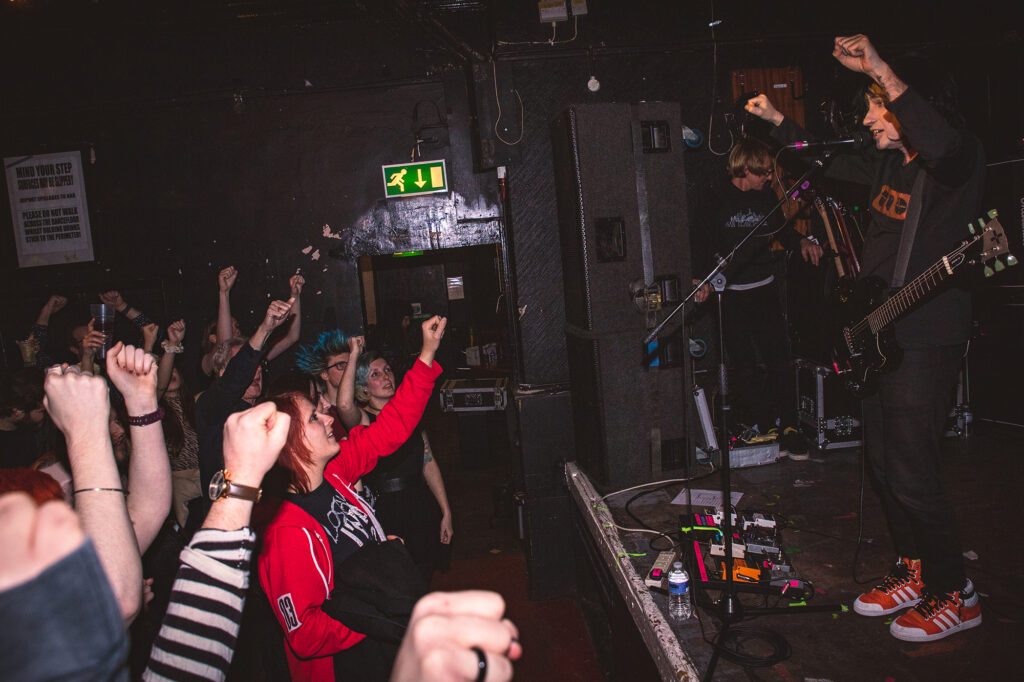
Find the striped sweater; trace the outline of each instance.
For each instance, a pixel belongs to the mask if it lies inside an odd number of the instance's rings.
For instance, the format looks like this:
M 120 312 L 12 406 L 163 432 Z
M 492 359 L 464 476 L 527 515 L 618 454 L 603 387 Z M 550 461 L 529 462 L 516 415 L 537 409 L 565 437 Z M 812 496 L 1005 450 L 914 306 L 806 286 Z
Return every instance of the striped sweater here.
M 163 680 L 225 680 L 229 668 L 237 638 L 248 585 L 252 551 L 256 535 L 248 528 L 234 531 L 203 529 L 197 531 L 188 546 L 182 550 L 180 567 L 172 590 L 170 603 L 152 650 L 149 664 L 142 678 L 148 682 Z

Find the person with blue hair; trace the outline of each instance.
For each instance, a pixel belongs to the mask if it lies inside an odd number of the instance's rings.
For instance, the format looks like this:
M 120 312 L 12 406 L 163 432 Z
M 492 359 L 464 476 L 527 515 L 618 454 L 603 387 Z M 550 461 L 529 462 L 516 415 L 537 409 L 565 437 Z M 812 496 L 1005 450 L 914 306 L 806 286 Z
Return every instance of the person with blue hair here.
M 318 412 L 330 416 L 334 421 L 337 439 L 345 436 L 338 427 L 345 421 L 341 418 L 338 407 L 342 378 L 351 356 L 352 345 L 357 343 L 361 346 L 364 342 L 364 336 L 351 336 L 337 328 L 319 333 L 315 342 L 299 347 L 296 357 L 296 364 L 299 370 L 312 378 L 319 392 L 319 397 L 316 401 Z M 358 411 L 358 407 L 353 407 L 356 411 L 348 418 L 357 422 L 362 415 Z

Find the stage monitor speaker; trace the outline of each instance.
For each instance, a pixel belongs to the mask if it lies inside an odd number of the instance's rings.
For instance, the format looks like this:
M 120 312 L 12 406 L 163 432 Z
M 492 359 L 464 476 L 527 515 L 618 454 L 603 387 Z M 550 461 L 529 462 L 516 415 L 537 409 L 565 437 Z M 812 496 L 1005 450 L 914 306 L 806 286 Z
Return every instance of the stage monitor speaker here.
M 633 104 L 595 104 L 571 106 L 553 122 L 552 135 L 565 296 L 566 328 L 576 441 L 576 458 L 582 468 L 600 485 L 618 487 L 644 482 L 689 465 L 693 451 L 688 428 L 690 368 L 687 338 L 678 318 L 669 323 L 656 343 L 644 344 L 650 329 L 663 320 L 690 286 L 691 276 L 681 116 L 678 104 L 653 102 Z

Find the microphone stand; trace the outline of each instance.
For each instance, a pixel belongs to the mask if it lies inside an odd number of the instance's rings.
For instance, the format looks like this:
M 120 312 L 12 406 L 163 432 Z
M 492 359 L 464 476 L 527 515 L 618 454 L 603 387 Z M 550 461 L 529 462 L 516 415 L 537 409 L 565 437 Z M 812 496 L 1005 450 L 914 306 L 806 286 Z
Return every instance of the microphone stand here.
M 723 624 L 716 638 L 719 643 L 731 625 L 744 619 L 744 608 L 738 598 L 733 572 L 733 534 L 731 488 L 730 444 L 728 434 L 728 416 L 731 408 L 728 402 L 728 380 L 724 349 L 724 335 L 722 298 L 726 288 L 726 278 L 723 271 L 743 245 L 791 198 L 796 198 L 805 187 L 808 179 L 818 170 L 824 167 L 823 159 L 816 159 L 785 193 L 784 197 L 739 241 L 725 257 L 719 257 L 717 264 L 691 291 L 666 318 L 653 329 L 644 340 L 645 348 L 675 315 L 679 314 L 682 322 L 684 305 L 705 285 L 709 284 L 715 291 L 718 312 L 717 327 L 719 347 L 718 379 L 719 383 L 719 454 L 723 516 L 722 527 L 724 546 L 725 586 L 714 611 Z M 755 613 L 759 615 L 815 611 L 837 611 L 839 606 L 805 606 L 797 607 L 749 609 L 750 613 Z M 711 681 L 718 661 L 720 648 L 716 645 L 703 680 Z M 825 159 L 831 154 L 826 152 Z

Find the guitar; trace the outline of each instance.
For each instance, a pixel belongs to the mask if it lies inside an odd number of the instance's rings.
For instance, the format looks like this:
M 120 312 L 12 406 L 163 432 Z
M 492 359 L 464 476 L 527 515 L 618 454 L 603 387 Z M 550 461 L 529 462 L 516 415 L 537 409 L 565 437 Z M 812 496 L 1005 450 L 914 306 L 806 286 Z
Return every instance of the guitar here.
M 1009 265 L 1016 265 L 1017 259 L 1009 252 L 1006 236 L 997 219 L 997 211 L 988 211 L 988 223 L 979 218 L 977 229 L 972 223 L 969 227 L 971 237 L 886 299 L 888 284 L 878 277 L 870 277 L 855 281 L 845 279 L 839 283 L 835 296 L 840 307 L 840 318 L 859 321 L 842 326 L 833 350 L 834 369 L 842 379 L 844 387 L 856 396 L 862 398 L 873 393 L 878 374 L 894 370 L 903 356 L 892 335 L 892 324 L 910 311 L 924 298 L 951 276 L 964 264 L 985 263 L 985 276 L 989 276 Z M 1005 264 L 996 257 L 1007 254 Z M 995 260 L 994 266 L 987 265 Z

